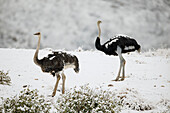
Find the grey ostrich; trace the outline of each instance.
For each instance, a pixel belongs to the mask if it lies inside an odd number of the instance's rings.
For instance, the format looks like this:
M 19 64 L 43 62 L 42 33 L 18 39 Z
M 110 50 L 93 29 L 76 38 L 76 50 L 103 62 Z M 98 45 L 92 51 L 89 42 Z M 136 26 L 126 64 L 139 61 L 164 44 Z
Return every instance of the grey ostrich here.
M 41 34 L 40 32 L 33 34 L 36 35 L 39 37 L 37 48 L 34 56 L 34 63 L 39 66 L 40 66 L 42 71 L 45 72 L 52 74 L 52 75 L 57 77 L 57 79 L 52 95 L 53 98 L 55 96 L 59 81 L 61 77 L 59 76 L 62 75 L 62 94 L 64 94 L 65 90 L 65 81 L 66 77 L 64 73 L 64 69 L 71 68 L 73 68 L 76 73 L 80 72 L 79 71 L 79 62 L 77 57 L 73 55 L 68 54 L 64 52 L 58 51 L 59 52 L 53 51 L 52 54 L 48 54 L 48 56 L 41 59 L 38 59 L 38 55 L 40 46 Z

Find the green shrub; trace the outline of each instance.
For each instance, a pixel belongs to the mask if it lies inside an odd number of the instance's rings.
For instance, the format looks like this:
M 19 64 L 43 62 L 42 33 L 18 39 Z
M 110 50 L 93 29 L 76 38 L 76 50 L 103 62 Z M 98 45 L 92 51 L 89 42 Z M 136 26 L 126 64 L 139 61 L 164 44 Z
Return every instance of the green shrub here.
M 115 94 L 113 92 L 109 91 L 103 91 L 101 88 L 97 89 L 92 89 L 87 85 L 83 85 L 85 86 L 81 86 L 78 90 L 76 87 L 67 92 L 66 93 L 66 94 L 59 96 L 58 100 L 57 100 L 55 108 L 56 108 L 58 112 L 67 113 L 67 112 L 76 113 L 87 113 L 100 112 L 109 113 L 120 112 L 120 110 L 121 106 L 119 101 L 115 98 Z
M 10 85 L 11 81 L 10 77 L 8 75 L 9 72 L 7 71 L 6 73 L 2 71 L 0 71 L 0 84 L 6 85 Z
M 1 108 L 3 112 L 21 113 L 24 112 L 31 113 L 29 112 L 33 113 L 38 112 L 48 113 L 51 108 L 51 104 L 47 103 L 44 98 L 45 97 L 41 95 L 41 96 L 38 95 L 38 91 L 36 90 L 31 90 L 28 88 L 23 90 L 22 90 L 19 95 L 20 96 L 13 96 L 15 97 L 5 99 L 5 100 L 2 98 L 3 99 L 2 108 Z

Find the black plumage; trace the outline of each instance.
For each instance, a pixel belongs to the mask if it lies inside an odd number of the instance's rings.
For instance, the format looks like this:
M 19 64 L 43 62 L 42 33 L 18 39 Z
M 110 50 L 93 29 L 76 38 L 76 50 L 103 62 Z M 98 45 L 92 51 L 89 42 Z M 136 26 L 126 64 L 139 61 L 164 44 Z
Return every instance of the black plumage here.
M 100 39 L 98 36 L 95 43 L 95 47 L 99 50 L 104 52 L 105 54 L 109 55 L 113 55 L 117 56 L 118 55 L 116 51 L 117 51 L 117 47 L 119 46 L 120 47 L 122 51 L 121 53 L 134 52 L 132 51 L 138 50 L 140 49 L 140 45 L 136 42 L 136 40 L 128 36 L 120 35 L 119 35 L 115 36 L 116 37 L 110 39 L 110 40 L 106 42 L 102 45 L 100 43 Z
M 41 70 L 44 72 L 51 73 L 54 77 L 55 75 L 57 76 L 57 80 L 55 86 L 52 96 L 55 96 L 59 81 L 61 77 L 59 76 L 62 75 L 63 84 L 62 85 L 62 93 L 64 93 L 65 89 L 65 81 L 66 77 L 63 71 L 65 70 L 63 69 L 69 68 L 73 68 L 75 72 L 79 73 L 79 63 L 78 58 L 74 55 L 69 54 L 61 51 L 54 51 L 50 54 L 48 54 L 48 56 L 41 59 L 38 59 L 38 54 L 40 46 L 41 35 L 40 32 L 34 34 L 34 35 L 38 35 L 39 38 L 37 47 L 36 51 L 34 55 L 34 59 L 33 59 L 35 64 L 41 67 Z
M 125 64 L 126 62 L 122 55 L 122 53 L 132 52 L 136 50 L 138 50 L 139 53 L 141 48 L 141 47 L 136 41 L 136 40 L 128 36 L 124 35 L 118 35 L 112 38 L 106 42 L 102 45 L 100 42 L 100 38 L 101 32 L 100 25 L 101 21 L 98 21 L 97 24 L 99 32 L 99 36 L 97 38 L 95 42 L 95 46 L 98 50 L 103 52 L 107 55 L 112 55 L 119 56 L 120 60 L 120 66 L 117 77 L 115 80 L 116 81 L 118 81 L 120 77 L 122 81 L 123 79 L 124 81 L 125 75 Z M 123 66 L 122 77 L 122 79 L 120 76 L 121 70 Z

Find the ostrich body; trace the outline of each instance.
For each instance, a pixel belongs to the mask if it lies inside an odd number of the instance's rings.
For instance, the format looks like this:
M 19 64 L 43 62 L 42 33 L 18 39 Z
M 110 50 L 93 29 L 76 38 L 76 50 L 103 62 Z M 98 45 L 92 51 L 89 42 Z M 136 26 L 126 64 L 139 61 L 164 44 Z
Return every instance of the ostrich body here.
M 73 55 L 67 54 L 68 53 L 58 51 L 58 52 L 53 51 L 52 54 L 48 54 L 48 56 L 43 58 L 44 59 L 38 59 L 38 54 L 40 46 L 41 35 L 40 32 L 34 34 L 34 35 L 38 35 L 39 38 L 37 47 L 34 57 L 34 63 L 39 66 L 40 66 L 42 71 L 45 72 L 52 74 L 54 77 L 56 74 L 57 79 L 54 90 L 53 91 L 53 95 L 52 93 L 53 98 L 55 96 L 59 81 L 61 77 L 59 76 L 62 75 L 62 82 L 63 80 L 62 87 L 62 92 L 64 95 L 65 87 L 65 81 L 66 77 L 64 73 L 64 69 L 71 68 L 73 68 L 76 73 L 80 72 L 79 71 L 79 62 L 77 57 Z
M 104 52 L 106 55 L 110 55 L 119 56 L 120 60 L 120 66 L 117 77 L 116 77 L 115 81 L 117 81 L 121 78 L 120 81 L 121 80 L 123 81 L 125 77 L 125 64 L 126 62 L 122 55 L 122 53 L 132 52 L 136 50 L 138 50 L 138 52 L 140 52 L 140 48 L 141 48 L 139 44 L 136 41 L 136 40 L 128 36 L 122 35 L 118 35 L 112 38 L 108 41 L 106 42 L 102 45 L 101 46 L 100 39 L 101 32 L 100 25 L 101 21 L 98 21 L 97 24 L 99 31 L 99 35 L 96 40 L 95 45 L 96 49 L 97 49 Z M 120 78 L 121 69 L 122 71 L 122 78 L 121 76 Z M 122 66 L 123 67 L 123 71 L 122 68 Z

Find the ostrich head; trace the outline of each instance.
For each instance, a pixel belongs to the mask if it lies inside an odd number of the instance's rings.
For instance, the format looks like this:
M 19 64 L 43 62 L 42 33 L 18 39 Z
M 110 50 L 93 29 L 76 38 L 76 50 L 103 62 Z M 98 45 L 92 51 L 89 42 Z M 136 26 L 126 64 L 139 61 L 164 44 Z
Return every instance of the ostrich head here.
M 33 35 L 42 35 L 40 34 L 42 33 L 38 32 Z
M 99 20 L 97 23 L 98 25 L 103 22 Z

